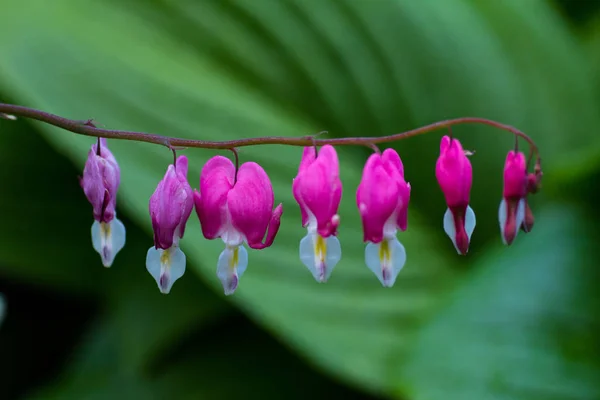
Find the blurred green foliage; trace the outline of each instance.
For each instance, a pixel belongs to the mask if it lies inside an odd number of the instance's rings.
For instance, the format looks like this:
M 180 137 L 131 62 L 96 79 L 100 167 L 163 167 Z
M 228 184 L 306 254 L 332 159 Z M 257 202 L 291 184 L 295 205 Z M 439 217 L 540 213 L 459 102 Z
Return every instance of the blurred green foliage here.
M 290 187 L 302 152 L 297 148 L 243 148 L 240 158 L 262 163 L 273 181 L 276 201 L 284 203 L 283 225 L 272 249 L 250 252 L 250 265 L 234 297 L 224 298 L 214 272 L 222 243 L 205 241 L 193 214 L 181 246 L 188 256 L 188 271 L 168 296 L 160 295 L 144 266 L 145 251 L 152 243 L 147 200 L 172 157 L 164 148 L 141 143 L 109 141 L 123 171 L 118 211 L 128 230 L 127 244 L 110 270 L 103 269 L 90 244 L 91 210 L 76 180 L 93 140 L 36 123 L 0 121 L 0 173 L 5 188 L 0 204 L 4 214 L 0 245 L 0 289 L 7 302 L 7 317 L 0 329 L 1 398 L 71 399 L 318 398 L 332 397 L 424 399 L 600 399 L 600 298 L 596 292 L 599 235 L 593 224 L 600 164 L 600 140 L 595 131 L 600 121 L 600 19 L 588 2 L 441 0 L 224 0 L 220 1 L 118 0 L 5 0 L 0 7 L 0 99 L 79 119 L 95 118 L 102 126 L 214 140 L 271 135 L 301 136 L 327 129 L 331 136 L 382 135 L 461 115 L 486 117 L 517 126 L 538 141 L 545 164 L 544 190 L 531 201 L 537 220 L 533 231 L 508 248 L 501 247 L 496 218 L 500 198 L 502 165 L 513 138 L 489 127 L 467 126 L 453 130 L 468 149 L 478 150 L 472 161 L 475 172 L 472 205 L 479 217 L 469 257 L 459 258 L 440 227 L 445 205 L 433 176 L 439 136 L 433 134 L 396 143 L 413 190 L 408 231 L 400 235 L 409 259 L 394 288 L 384 290 L 363 264 L 362 233 L 353 197 L 368 149 L 339 148 L 344 195 L 340 209 L 343 258 L 326 285 L 317 285 L 297 257 L 297 245 L 304 233 Z M 215 151 L 183 150 L 190 159 L 190 183 L 197 188 L 200 168 Z

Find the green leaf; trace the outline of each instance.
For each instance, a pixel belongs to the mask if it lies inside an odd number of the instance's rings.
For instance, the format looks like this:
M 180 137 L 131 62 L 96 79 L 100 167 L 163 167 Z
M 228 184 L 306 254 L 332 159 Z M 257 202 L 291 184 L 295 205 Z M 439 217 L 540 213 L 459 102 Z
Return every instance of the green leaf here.
M 595 227 L 589 224 L 585 216 L 571 205 L 555 205 L 540 211 L 535 232 L 520 240 L 510 250 L 498 249 L 481 256 L 474 269 L 445 301 L 445 307 L 413 344 L 413 352 L 405 366 L 405 391 L 411 399 L 528 399 L 590 399 L 600 397 L 600 347 L 596 338 L 600 327 L 600 302 L 597 295 L 598 272 Z
M 0 32 L 6 39 L 1 45 L 0 84 L 22 102 L 77 119 L 93 117 L 108 127 L 156 132 L 185 137 L 219 140 L 268 135 L 300 136 L 326 129 L 339 136 L 388 134 L 440 119 L 469 115 L 493 118 L 522 127 L 538 141 L 550 171 L 576 170 L 596 153 L 597 143 L 590 128 L 599 122 L 582 52 L 546 4 L 524 5 L 516 0 L 503 2 L 503 7 L 464 0 L 438 2 L 324 1 L 309 0 L 197 2 L 193 1 L 107 2 L 55 0 L 50 8 L 40 0 L 3 6 L 4 19 Z M 366 152 L 361 149 L 339 149 L 345 192 L 341 207 L 343 259 L 326 287 L 317 286 L 298 259 L 297 248 L 302 232 L 299 213 L 291 195 L 291 185 L 301 150 L 286 147 L 241 149 L 241 159 L 260 162 L 271 176 L 277 200 L 286 204 L 282 228 L 273 248 L 250 254 L 250 266 L 232 302 L 329 373 L 371 390 L 390 393 L 407 384 L 401 369 L 419 332 L 443 305 L 444 295 L 461 277 L 454 269 L 458 259 L 440 227 L 445 206 L 432 176 L 439 137 L 432 136 L 398 144 L 414 194 L 409 232 L 400 236 L 408 251 L 408 263 L 394 289 L 384 290 L 363 264 L 360 224 L 353 198 Z M 457 128 L 455 132 L 479 153 L 472 159 L 476 172 L 473 204 L 479 215 L 475 254 L 488 237 L 498 241 L 496 217 L 504 152 L 513 145 L 510 136 L 485 128 Z M 119 208 L 150 232 L 147 201 L 172 156 L 167 150 L 151 145 L 111 141 L 109 145 L 119 160 L 123 174 Z M 192 218 L 182 244 L 193 269 L 217 291 L 221 291 L 213 270 L 223 244 L 203 240 L 197 223 Z M 48 140 L 81 166 L 92 140 L 45 127 Z M 185 150 L 191 165 L 190 182 L 197 187 L 199 168 L 214 152 Z M 150 281 L 141 267 L 139 280 Z M 559 181 L 551 180 L 548 186 L 558 188 Z

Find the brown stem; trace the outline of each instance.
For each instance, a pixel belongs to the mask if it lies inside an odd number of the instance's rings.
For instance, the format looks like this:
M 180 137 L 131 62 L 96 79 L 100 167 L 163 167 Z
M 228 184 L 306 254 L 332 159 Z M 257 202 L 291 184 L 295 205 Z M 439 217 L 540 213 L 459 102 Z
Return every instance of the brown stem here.
M 436 122 L 425 126 L 404 132 L 381 137 L 355 137 L 324 139 L 315 139 L 314 136 L 294 137 L 269 136 L 225 141 L 214 141 L 196 140 L 170 137 L 149 133 L 104 129 L 90 126 L 80 121 L 72 120 L 42 111 L 16 105 L 0 103 L 0 113 L 34 119 L 78 134 L 95 137 L 101 137 L 152 143 L 172 148 L 171 146 L 212 149 L 230 149 L 248 146 L 274 144 L 297 146 L 325 145 L 327 144 L 339 146 L 344 145 L 366 145 L 392 142 L 442 129 L 447 129 L 455 125 L 468 124 L 481 124 L 491 126 L 511 133 L 527 141 L 530 146 L 531 156 L 535 155 L 539 160 L 539 151 L 534 141 L 527 135 L 514 127 L 487 119 L 475 117 L 464 117 Z

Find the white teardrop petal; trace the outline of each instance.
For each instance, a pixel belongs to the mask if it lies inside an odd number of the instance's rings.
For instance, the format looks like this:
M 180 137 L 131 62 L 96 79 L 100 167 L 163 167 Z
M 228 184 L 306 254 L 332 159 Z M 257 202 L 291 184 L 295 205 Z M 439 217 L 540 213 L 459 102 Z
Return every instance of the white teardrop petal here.
M 508 244 L 507 243 L 505 239 L 505 229 L 507 218 L 507 204 L 504 198 L 503 198 L 500 204 L 498 213 L 498 217 L 500 226 L 501 234 L 501 238 L 504 245 Z
M 299 251 L 299 258 L 312 274 L 316 281 L 321 282 L 326 282 L 329 278 L 334 268 L 341 259 L 342 250 L 339 240 L 333 235 L 326 238 L 321 238 L 318 234 L 309 232 L 300 242 Z
M 383 285 L 384 283 L 382 267 L 380 260 L 380 251 L 381 243 L 376 244 L 370 242 L 366 245 L 365 252 L 365 262 L 367 266 L 376 276 Z
M 389 264 L 391 272 L 389 276 L 384 277 L 386 282 L 383 286 L 389 287 L 393 286 L 398 275 L 404 266 L 407 258 L 405 249 L 403 245 L 395 238 L 388 241 L 391 254 L 391 263 Z
M 365 261 L 368 267 L 377 277 L 384 287 L 392 287 L 399 273 L 406 262 L 406 254 L 404 246 L 394 237 L 377 244 L 372 243 L 368 243 L 365 250 Z
M 125 228 L 121 221 L 116 218 L 114 218 L 111 222 L 107 223 L 94 222 L 91 228 L 92 242 L 93 247 L 100 255 L 104 266 L 107 267 L 111 266 L 118 252 L 124 247 L 126 235 Z
M 476 219 L 475 214 L 473 210 L 470 206 L 467 206 L 465 217 L 465 230 L 470 241 L 472 234 L 474 231 L 476 224 Z
M 161 293 L 168 294 L 172 288 L 174 282 L 184 275 L 186 266 L 186 257 L 182 250 L 177 245 L 165 250 L 152 247 L 148 250 L 146 260 L 146 268 L 156 282 Z
M 341 245 L 338 238 L 332 235 L 325 239 L 327 248 L 326 259 L 326 271 L 325 276 L 326 280 L 328 280 L 334 268 L 339 262 L 341 260 L 342 254 Z
M 239 279 L 246 269 L 248 262 L 248 255 L 246 249 L 242 246 L 231 247 L 227 246 L 219 256 L 217 267 L 217 275 L 222 284 L 225 295 L 230 295 L 234 293 L 237 288 L 239 283 Z

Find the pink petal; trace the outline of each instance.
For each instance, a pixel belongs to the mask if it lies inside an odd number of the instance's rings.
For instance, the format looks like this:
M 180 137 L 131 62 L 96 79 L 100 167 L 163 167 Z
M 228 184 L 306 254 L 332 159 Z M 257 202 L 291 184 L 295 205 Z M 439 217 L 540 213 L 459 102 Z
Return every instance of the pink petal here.
M 266 247 L 266 244 L 262 244 L 263 239 L 272 219 L 274 224 L 273 228 L 278 228 L 278 224 L 279 216 L 272 212 L 274 197 L 271 183 L 265 171 L 257 163 L 251 162 L 246 162 L 239 168 L 237 181 L 234 187 L 227 195 L 227 203 L 233 226 L 245 236 L 250 247 L 255 248 Z M 271 243 L 274 236 L 272 233 Z
M 208 239 L 214 239 L 220 236 L 227 222 L 227 199 L 228 193 L 232 190 L 235 177 L 235 167 L 231 161 L 227 158 L 222 156 L 215 156 L 208 161 L 204 166 L 201 172 L 200 179 L 200 191 L 193 194 L 197 214 L 199 218 L 204 236 Z
M 509 151 L 506 158 L 504 170 L 504 176 L 503 198 L 513 198 L 516 200 L 520 199 L 526 196 L 527 192 L 528 180 L 525 156 L 522 152 Z
M 280 225 L 280 219 L 283 212 L 283 207 L 281 203 L 273 210 L 269 224 L 266 238 L 264 243 L 258 242 L 248 243 L 249 247 L 256 249 L 263 249 L 269 247 L 273 244 L 275 237 L 278 232 Z
M 335 233 L 337 226 L 336 224 L 337 220 L 336 216 L 342 193 L 342 186 L 339 176 L 339 163 L 335 149 L 331 146 L 327 145 L 320 150 L 316 160 L 311 164 L 302 168 L 294 182 L 293 187 L 294 196 L 298 202 L 303 212 L 303 226 L 308 222 L 304 215 L 312 215 L 316 218 L 318 232 L 322 237 L 327 237 Z
M 187 158 L 184 156 L 180 156 L 176 163 L 178 170 L 171 164 L 168 168 L 163 180 L 160 181 L 155 191 L 150 199 L 149 207 L 155 236 L 155 247 L 162 249 L 168 249 L 182 237 L 185 229 L 185 225 L 193 207 L 192 191 L 186 177 L 187 169 Z
M 356 198 L 363 225 L 364 237 L 365 242 L 379 243 L 383 240 L 384 234 L 384 226 L 386 222 L 395 212 L 398 204 L 399 189 L 396 180 L 385 169 L 380 154 L 373 154 L 369 158 L 364 168 L 361 182 L 358 188 Z
M 403 164 L 399 155 L 394 149 L 388 147 L 382 154 L 382 161 L 386 169 L 390 175 L 395 175 L 397 172 L 404 180 L 404 171 Z
M 399 203 L 397 211 L 397 222 L 398 228 L 402 231 L 406 231 L 407 227 L 408 210 L 408 206 L 410 199 L 411 185 L 403 181 L 399 186 Z
M 315 161 L 317 157 L 316 150 L 314 146 L 307 146 L 309 147 L 304 147 L 302 156 L 299 167 L 299 173 L 301 172 L 309 166 Z
M 470 161 L 464 153 L 462 146 L 458 140 L 443 136 L 440 147 L 441 152 L 436 164 L 436 177 L 449 207 L 456 207 L 463 208 L 467 206 L 469 202 L 472 182 L 472 169 Z

